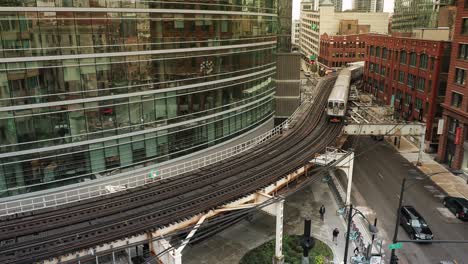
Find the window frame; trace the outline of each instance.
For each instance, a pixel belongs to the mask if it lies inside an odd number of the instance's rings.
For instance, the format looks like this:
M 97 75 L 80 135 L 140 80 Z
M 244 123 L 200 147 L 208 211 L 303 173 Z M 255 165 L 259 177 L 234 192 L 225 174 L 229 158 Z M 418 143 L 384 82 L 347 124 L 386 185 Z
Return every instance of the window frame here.
M 405 64 L 406 66 L 407 62 L 407 52 L 405 51 L 401 51 L 400 54 L 399 63 L 401 64 Z
M 453 107 L 457 108 L 461 108 L 463 103 L 463 94 L 460 93 L 455 91 L 452 91 L 451 96 L 450 105 Z M 459 98 L 458 99 L 455 104 L 454 98 L 455 100 L 455 98 Z
M 456 67 L 455 69 L 454 82 L 455 84 L 460 85 L 465 85 L 466 83 L 466 69 L 462 68 L 460 68 Z M 459 82 L 459 72 L 463 72 L 463 76 L 461 78 Z

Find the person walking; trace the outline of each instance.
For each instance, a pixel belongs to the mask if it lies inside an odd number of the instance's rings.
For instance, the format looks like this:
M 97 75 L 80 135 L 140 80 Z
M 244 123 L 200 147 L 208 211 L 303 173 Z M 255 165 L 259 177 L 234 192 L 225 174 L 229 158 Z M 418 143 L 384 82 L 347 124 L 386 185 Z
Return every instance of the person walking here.
M 338 234 L 339 236 L 339 232 L 338 228 L 335 228 L 333 231 L 332 236 L 333 234 L 333 237 L 332 241 L 335 242 L 336 246 L 338 244 L 337 240 Z
M 323 223 L 324 219 L 324 215 L 326 210 L 324 205 L 322 204 L 319 210 L 321 222 L 322 221 Z

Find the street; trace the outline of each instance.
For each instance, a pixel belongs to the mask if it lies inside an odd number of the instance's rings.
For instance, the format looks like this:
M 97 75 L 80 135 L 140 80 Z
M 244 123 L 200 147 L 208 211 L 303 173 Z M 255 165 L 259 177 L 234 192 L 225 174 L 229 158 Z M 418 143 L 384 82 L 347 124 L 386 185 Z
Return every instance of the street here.
M 414 166 L 405 159 L 389 144 L 384 141 L 376 141 L 368 137 L 350 137 L 345 144 L 344 149 L 354 146 L 356 155 L 353 180 L 352 202 L 357 206 L 363 206 L 375 211 L 378 219 L 379 234 L 385 237 L 386 263 L 389 261 L 390 253 L 388 246 L 391 242 L 395 226 L 396 214 L 402 180 L 405 175 Z M 434 234 L 434 240 L 468 240 L 468 223 L 464 223 L 454 218 L 446 209 L 442 203 L 443 195 L 426 176 L 422 175 L 408 176 L 407 187 L 404 193 L 403 205 L 413 205 L 425 219 Z M 438 263 L 442 260 L 454 260 L 458 263 L 468 263 L 468 244 L 426 244 L 404 243 L 403 248 L 396 251 L 401 263 Z M 410 239 L 405 231 L 399 228 L 398 239 Z

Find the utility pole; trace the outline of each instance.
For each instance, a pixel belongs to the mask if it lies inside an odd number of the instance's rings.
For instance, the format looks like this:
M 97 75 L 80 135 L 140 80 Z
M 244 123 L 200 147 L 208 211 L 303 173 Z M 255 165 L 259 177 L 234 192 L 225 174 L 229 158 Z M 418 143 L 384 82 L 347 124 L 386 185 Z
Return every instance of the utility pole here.
M 352 218 L 352 214 L 353 206 L 354 205 L 350 204 L 348 218 L 347 229 L 345 245 L 344 260 L 344 264 L 347 264 L 348 249 L 349 245 L 350 230 Z
M 397 241 L 397 237 L 398 233 L 399 223 L 401 215 L 401 209 L 403 198 L 404 189 L 405 187 L 406 177 L 405 175 L 402 182 L 400 194 L 398 207 L 397 210 L 397 217 L 396 219 L 394 233 L 392 242 L 394 245 Z M 392 249 L 391 251 L 390 264 L 396 264 L 398 263 L 398 259 L 396 255 L 395 254 L 395 249 Z

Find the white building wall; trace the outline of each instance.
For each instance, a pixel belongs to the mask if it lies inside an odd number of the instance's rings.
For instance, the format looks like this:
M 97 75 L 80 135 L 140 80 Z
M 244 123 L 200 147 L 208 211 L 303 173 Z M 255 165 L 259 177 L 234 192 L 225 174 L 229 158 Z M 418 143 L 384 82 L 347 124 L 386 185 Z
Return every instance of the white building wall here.
M 339 30 L 339 24 L 340 20 L 358 20 L 359 25 L 370 25 L 370 31 L 374 33 L 388 34 L 389 13 L 349 12 L 334 12 L 334 6 L 321 6 L 316 10 L 306 10 L 301 7 L 301 19 L 300 17 L 301 26 L 300 45 L 302 54 L 307 57 L 314 54 L 318 58 L 320 46 L 320 36 L 325 33 L 329 35 L 337 35 Z M 318 30 L 312 30 L 312 24 L 318 24 Z

